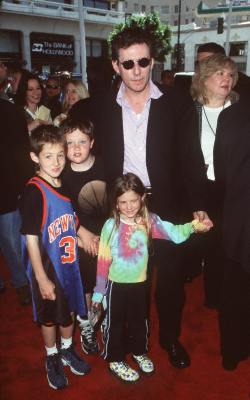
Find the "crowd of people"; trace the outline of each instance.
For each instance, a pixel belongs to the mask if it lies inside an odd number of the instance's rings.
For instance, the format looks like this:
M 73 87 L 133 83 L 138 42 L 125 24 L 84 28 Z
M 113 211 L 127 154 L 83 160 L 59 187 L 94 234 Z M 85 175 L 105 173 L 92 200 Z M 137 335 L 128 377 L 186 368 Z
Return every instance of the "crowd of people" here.
M 73 336 L 75 322 L 79 325 L 82 350 L 87 354 L 97 354 L 101 351 L 96 332 L 96 316 L 104 316 L 102 331 L 104 345 L 102 355 L 112 373 L 123 382 L 137 382 L 141 375 L 126 362 L 126 355 L 130 352 L 140 371 L 149 375 L 156 369 L 148 354 L 149 316 L 151 280 L 154 267 L 156 274 L 156 303 L 159 322 L 159 342 L 174 368 L 188 368 L 192 362 L 190 356 L 180 341 L 183 308 L 185 303 L 185 284 L 186 278 L 204 272 L 204 305 L 218 311 L 221 340 L 222 367 L 229 372 L 250 355 L 250 259 L 248 211 L 249 207 L 249 123 L 250 91 L 245 90 L 243 96 L 237 88 L 238 73 L 236 64 L 224 54 L 224 49 L 213 43 L 201 46 L 189 94 L 186 89 L 176 87 L 169 71 L 162 76 L 163 85 L 152 82 L 151 75 L 159 44 L 155 39 L 153 31 L 143 24 L 143 15 L 141 23 L 131 25 L 127 22 L 115 32 L 110 43 L 112 66 L 120 81 L 110 91 L 97 96 L 89 95 L 86 85 L 78 80 L 68 80 L 62 91 L 59 78 L 50 77 L 43 86 L 38 77 L 28 71 L 0 65 L 0 109 L 2 130 L 0 152 L 2 189 L 0 216 L 0 249 L 11 271 L 12 281 L 22 305 L 29 304 L 32 298 L 34 317 L 41 329 L 46 353 L 46 372 L 49 386 L 59 390 L 69 385 L 64 366 L 68 366 L 74 374 L 85 375 L 92 368 L 75 350 Z M 8 82 L 12 85 L 11 102 L 5 89 Z M 4 292 L 4 283 L 1 279 L 0 288 Z

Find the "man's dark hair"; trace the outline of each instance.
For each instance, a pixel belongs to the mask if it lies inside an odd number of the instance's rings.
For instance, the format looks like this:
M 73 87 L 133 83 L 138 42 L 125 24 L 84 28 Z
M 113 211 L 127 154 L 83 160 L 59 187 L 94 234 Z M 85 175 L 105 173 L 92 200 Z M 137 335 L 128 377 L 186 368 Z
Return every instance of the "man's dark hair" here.
M 209 42 L 198 46 L 197 53 L 208 52 L 210 52 L 214 54 L 221 54 L 225 55 L 225 48 L 220 45 L 214 42 Z
M 80 120 L 75 119 L 71 118 L 67 118 L 64 122 L 60 127 L 60 133 L 64 135 L 68 133 L 72 133 L 74 131 L 78 129 L 79 130 L 83 133 L 86 134 L 92 141 L 94 138 L 94 132 L 93 134 L 94 129 L 93 124 L 90 120 L 86 119 L 80 121 Z
M 137 26 L 133 27 L 126 27 L 114 37 L 111 43 L 111 57 L 114 61 L 118 60 L 119 56 L 119 50 L 122 48 L 126 49 L 132 45 L 137 44 L 142 44 L 144 43 L 148 45 L 151 57 L 154 58 L 156 57 L 156 50 L 154 44 L 154 40 L 151 34 L 147 32 L 143 29 Z

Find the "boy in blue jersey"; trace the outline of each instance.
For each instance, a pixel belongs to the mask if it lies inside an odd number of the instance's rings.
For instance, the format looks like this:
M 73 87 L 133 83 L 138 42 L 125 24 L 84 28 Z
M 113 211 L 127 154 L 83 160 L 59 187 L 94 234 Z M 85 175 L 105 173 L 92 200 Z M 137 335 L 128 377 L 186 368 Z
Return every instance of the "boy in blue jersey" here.
M 61 183 L 60 176 L 65 164 L 65 144 L 63 136 L 59 133 L 58 129 L 52 126 L 41 126 L 33 131 L 30 139 L 31 143 L 31 158 L 37 167 L 37 174 L 28 182 L 20 202 L 20 208 L 22 219 L 21 232 L 24 236 L 25 247 L 24 256 L 32 292 L 34 318 L 41 327 L 46 351 L 46 368 L 48 383 L 54 389 L 61 389 L 67 386 L 68 381 L 62 365 L 68 365 L 74 374 L 83 375 L 90 371 L 90 367 L 75 351 L 72 340 L 73 328 L 73 314 L 83 315 L 86 313 L 84 295 L 78 262 L 77 244 L 78 236 L 85 250 L 95 255 L 97 244 L 94 235 L 78 224 L 72 205 Z M 61 336 L 61 345 L 58 351 L 56 341 L 57 326 Z

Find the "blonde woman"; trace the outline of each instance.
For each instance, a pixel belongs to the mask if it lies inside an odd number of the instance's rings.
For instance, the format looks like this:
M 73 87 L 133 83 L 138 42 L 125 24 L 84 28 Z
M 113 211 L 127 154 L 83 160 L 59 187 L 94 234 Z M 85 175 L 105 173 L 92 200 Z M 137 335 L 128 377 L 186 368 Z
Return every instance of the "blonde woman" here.
M 215 54 L 203 60 L 198 64 L 192 82 L 190 91 L 195 104 L 197 120 L 196 118 L 197 133 L 199 136 L 201 149 L 203 154 L 207 178 L 207 210 L 210 217 L 214 223 L 214 228 L 203 240 L 202 246 L 200 246 L 201 254 L 200 266 L 203 261 L 205 297 L 205 305 L 209 308 L 217 309 L 220 305 L 222 270 L 221 224 L 221 207 L 219 199 L 219 194 L 215 182 L 213 156 L 214 144 L 216 136 L 217 122 L 220 113 L 238 99 L 238 95 L 233 91 L 238 79 L 237 67 L 233 60 L 222 54 Z M 194 265 L 194 260 L 192 260 L 191 265 Z
M 58 126 L 62 125 L 61 124 L 67 116 L 69 111 L 73 105 L 77 102 L 82 99 L 88 98 L 89 97 L 89 93 L 86 86 L 81 80 L 72 79 L 67 82 L 64 91 L 63 112 L 53 120 L 54 125 Z

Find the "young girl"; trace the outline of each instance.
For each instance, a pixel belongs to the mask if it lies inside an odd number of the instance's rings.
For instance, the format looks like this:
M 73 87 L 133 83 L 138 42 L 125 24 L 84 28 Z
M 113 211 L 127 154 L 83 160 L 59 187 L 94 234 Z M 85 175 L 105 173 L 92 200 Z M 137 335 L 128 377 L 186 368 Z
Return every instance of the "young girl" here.
M 180 243 L 188 239 L 191 234 L 196 231 L 204 232 L 209 230 L 212 224 L 209 220 L 202 223 L 195 221 L 182 225 L 174 225 L 169 222 L 162 221 L 156 214 L 149 213 L 145 203 L 145 188 L 139 178 L 131 172 L 115 180 L 112 195 L 112 217 L 106 221 L 102 230 L 99 247 L 97 271 L 97 281 L 92 300 L 94 307 L 98 307 L 105 294 L 107 298 L 107 322 L 104 334 L 104 346 L 103 356 L 109 363 L 109 369 L 116 376 L 125 382 L 136 382 L 140 375 L 125 362 L 125 356 L 127 352 L 132 352 L 133 359 L 138 365 L 142 372 L 149 374 L 154 371 L 154 364 L 146 355 L 148 348 L 148 329 L 146 299 L 146 287 L 148 251 L 152 238 L 170 240 L 176 243 Z

